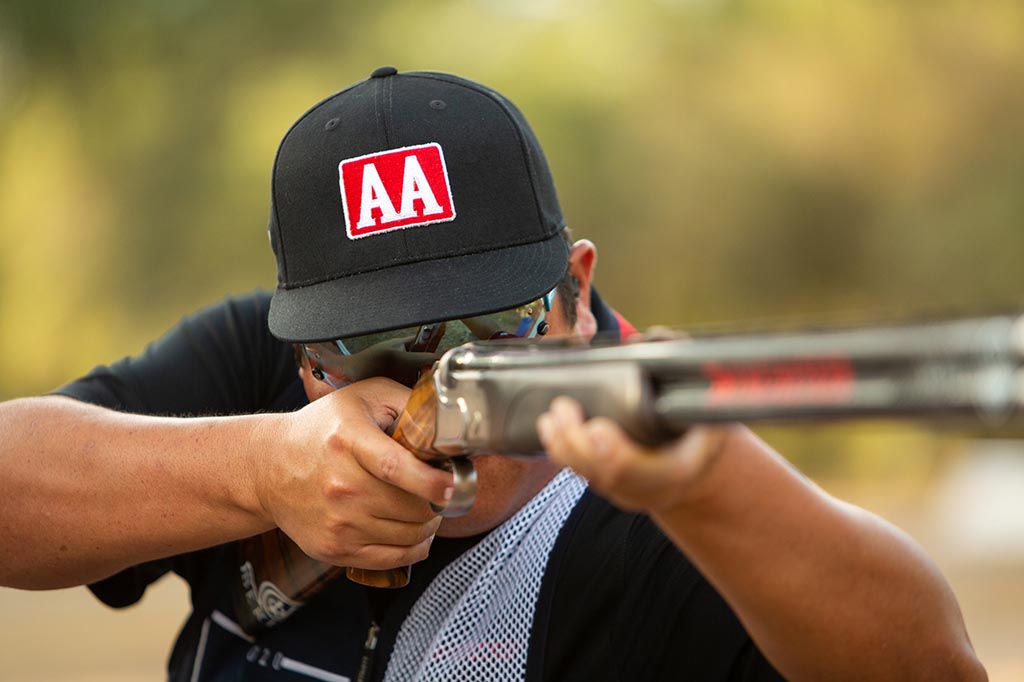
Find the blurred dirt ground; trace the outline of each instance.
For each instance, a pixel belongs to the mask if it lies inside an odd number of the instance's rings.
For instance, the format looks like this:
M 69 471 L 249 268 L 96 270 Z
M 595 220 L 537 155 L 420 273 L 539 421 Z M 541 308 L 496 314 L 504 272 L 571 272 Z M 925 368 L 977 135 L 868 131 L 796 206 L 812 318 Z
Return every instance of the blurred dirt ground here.
M 142 602 L 134 607 L 116 611 L 103 606 L 84 587 L 48 592 L 27 592 L 0 588 L 0 679 L 4 682 L 135 682 L 165 679 L 164 664 L 174 638 L 188 611 L 188 593 L 185 583 L 175 577 L 166 577 L 151 588 Z

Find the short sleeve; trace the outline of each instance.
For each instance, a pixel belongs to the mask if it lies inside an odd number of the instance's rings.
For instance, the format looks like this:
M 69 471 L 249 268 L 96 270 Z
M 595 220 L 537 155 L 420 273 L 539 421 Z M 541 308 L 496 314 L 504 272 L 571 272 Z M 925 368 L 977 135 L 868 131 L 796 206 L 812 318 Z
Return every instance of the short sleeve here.
M 542 655 L 530 662 L 530 671 L 546 680 L 667 680 L 694 679 L 712 682 L 774 681 L 782 679 L 758 650 L 728 604 L 646 515 L 623 513 L 589 491 L 581 500 L 560 537 L 550 562 L 551 581 L 542 586 L 532 644 L 538 646 L 545 642 Z
M 776 682 L 783 679 L 761 653 L 729 605 L 689 560 L 646 515 L 632 515 L 625 556 L 630 557 L 624 566 L 622 609 L 616 623 L 618 637 L 627 644 L 632 654 L 627 665 L 636 670 L 645 670 L 642 679 L 672 679 L 677 670 L 690 670 L 695 679 L 718 680 L 725 682 Z
M 230 298 L 186 317 L 137 356 L 125 358 L 108 366 L 97 367 L 86 376 L 57 389 L 55 393 L 126 412 L 182 416 L 241 414 L 273 409 L 274 404 L 297 378 L 291 347 L 275 339 L 268 331 L 266 321 L 270 295 L 263 291 Z

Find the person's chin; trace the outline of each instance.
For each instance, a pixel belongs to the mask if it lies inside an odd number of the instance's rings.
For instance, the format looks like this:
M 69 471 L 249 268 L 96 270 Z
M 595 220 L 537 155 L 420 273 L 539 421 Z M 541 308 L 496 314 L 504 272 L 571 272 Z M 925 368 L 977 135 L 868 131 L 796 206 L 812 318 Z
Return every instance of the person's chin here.
M 475 519 L 472 513 L 460 517 L 450 518 L 445 518 L 442 522 L 438 530 L 436 536 L 444 538 L 463 538 L 485 533 L 496 527 L 499 523 L 489 523 L 484 519 Z

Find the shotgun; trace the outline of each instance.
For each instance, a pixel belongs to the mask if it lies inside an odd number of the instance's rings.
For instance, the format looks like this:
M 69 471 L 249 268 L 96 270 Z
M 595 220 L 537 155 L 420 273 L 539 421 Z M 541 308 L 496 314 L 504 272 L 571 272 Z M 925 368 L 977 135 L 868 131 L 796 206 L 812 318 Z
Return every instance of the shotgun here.
M 464 515 L 472 506 L 476 480 L 468 454 L 494 452 L 523 457 L 544 456 L 534 425 L 554 397 L 565 394 L 579 401 L 588 415 L 611 417 L 642 444 L 657 445 L 678 437 L 690 424 L 739 421 L 805 422 L 857 418 L 898 418 L 957 419 L 1001 426 L 1021 414 L 1024 403 L 1024 315 L 1003 315 L 890 325 L 726 333 L 696 337 L 584 346 L 568 341 L 538 339 L 469 343 L 450 350 L 417 381 L 405 410 L 396 423 L 392 437 L 423 459 L 453 471 L 456 492 L 442 516 Z M 379 571 L 329 566 L 308 558 L 278 529 L 243 543 L 242 596 L 236 611 L 246 614 L 245 628 L 273 625 L 343 571 L 354 581 L 376 587 L 401 587 L 409 581 L 410 567 Z

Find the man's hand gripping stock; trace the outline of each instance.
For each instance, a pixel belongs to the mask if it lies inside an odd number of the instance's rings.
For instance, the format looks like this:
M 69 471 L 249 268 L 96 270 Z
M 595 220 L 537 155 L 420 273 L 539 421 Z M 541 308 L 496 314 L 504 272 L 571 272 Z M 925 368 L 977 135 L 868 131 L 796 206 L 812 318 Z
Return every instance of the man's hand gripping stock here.
M 429 503 L 444 507 L 452 492 L 452 475 L 425 463 L 386 434 L 405 406 L 410 390 L 391 379 L 372 378 L 332 391 L 325 391 L 305 408 L 267 427 L 281 429 L 283 447 L 262 453 L 254 474 L 260 502 L 265 514 L 312 558 L 335 565 L 384 570 L 424 559 L 442 519 Z

